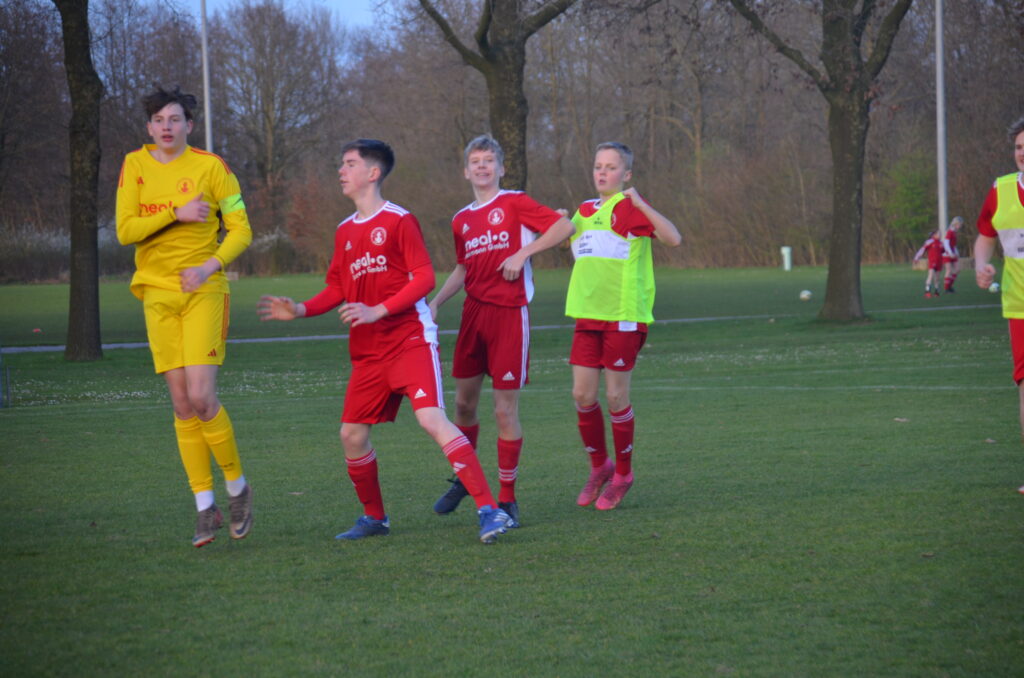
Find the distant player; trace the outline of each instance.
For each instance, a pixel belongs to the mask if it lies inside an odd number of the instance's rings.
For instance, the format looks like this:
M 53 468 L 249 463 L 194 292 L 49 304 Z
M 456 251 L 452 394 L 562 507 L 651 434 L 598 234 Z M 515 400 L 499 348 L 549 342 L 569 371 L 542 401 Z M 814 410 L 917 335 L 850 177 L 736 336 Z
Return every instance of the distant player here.
M 340 434 L 349 476 L 365 512 L 350 529 L 335 538 L 349 540 L 389 534 L 390 525 L 381 494 L 376 451 L 369 440 L 372 425 L 394 420 L 404 396 L 409 398 L 419 425 L 435 440 L 478 507 L 480 541 L 491 544 L 505 529 L 511 517 L 497 507 L 472 444 L 445 416 L 436 331 L 425 297 L 435 286 L 434 272 L 417 220 L 410 212 L 382 198 L 381 183 L 394 167 L 394 153 L 385 142 L 361 138 L 345 145 L 339 175 L 342 192 L 355 203 L 356 211 L 336 228 L 334 251 L 322 292 L 300 304 L 287 297 L 263 296 L 257 309 L 262 320 L 284 320 L 319 315 L 340 306 L 339 317 L 351 327 L 348 346 L 353 369 L 346 389 Z
M 998 177 L 988 193 L 977 220 L 978 234 L 974 247 L 976 280 L 979 287 L 988 289 L 994 281 L 996 270 L 991 263 L 997 238 L 1002 245 L 1004 256 L 1004 269 L 1002 277 L 1002 315 L 1008 319 L 1009 333 L 1014 367 L 1013 377 L 1019 391 L 1019 414 L 1022 436 L 1024 441 L 1024 260 L 1020 256 L 1020 239 L 1024 229 L 1024 116 L 1009 127 L 1009 139 L 1013 148 L 1013 156 L 1018 172 Z M 1024 485 L 1018 491 L 1024 494 Z
M 648 325 L 652 322 L 655 287 L 651 249 L 652 239 L 674 248 L 681 243 L 681 235 L 672 222 L 651 207 L 634 188 L 623 188 L 631 178 L 633 152 L 622 143 L 610 142 L 597 145 L 592 177 L 599 196 L 580 205 L 572 220 L 577 229 L 570 242 L 575 259 L 566 301 L 566 315 L 577 319 L 570 357 L 573 373 L 573 395 L 577 410 L 579 431 L 590 461 L 591 472 L 576 502 L 583 507 L 595 502 L 597 510 L 615 509 L 633 484 L 632 460 L 635 422 L 630 396 L 631 379 L 637 356 L 646 339 Z M 611 422 L 615 458 L 613 462 L 607 455 L 603 414 L 597 397 L 602 369 L 605 377 L 605 394 Z
M 956 216 L 950 223 L 945 233 L 942 261 L 944 266 L 944 288 L 947 293 L 955 293 L 954 284 L 960 271 L 959 254 L 957 246 L 958 235 L 964 222 L 962 217 Z
M 510 527 L 519 527 L 519 508 L 515 492 L 523 436 L 517 408 L 520 390 L 528 381 L 530 323 L 528 309 L 534 290 L 529 256 L 563 242 L 574 231 L 571 221 L 519 191 L 502 191 L 498 185 L 504 173 L 503 152 L 498 142 L 486 134 L 470 141 L 464 152 L 464 176 L 471 184 L 476 200 L 455 214 L 452 223 L 457 265 L 430 304 L 432 317 L 436 320 L 438 308 L 465 286 L 466 293 L 453 360 L 453 375 L 456 380 L 456 425 L 476 448 L 479 430 L 478 405 L 485 374 L 491 377 L 498 434 L 497 449 L 500 507 L 511 516 Z M 441 515 L 453 512 L 468 491 L 456 477 L 451 488 L 435 503 L 434 510 Z
M 928 298 L 940 296 L 939 283 L 942 266 L 942 260 L 945 246 L 944 241 L 937 231 L 933 231 L 918 251 L 914 254 L 914 263 L 927 256 L 927 270 L 924 296 Z
M 163 374 L 170 392 L 179 452 L 195 498 L 198 515 L 192 543 L 197 548 L 212 542 L 224 518 L 215 504 L 210 453 L 222 469 L 229 497 L 230 537 L 241 540 L 249 533 L 252 523 L 252 491 L 244 477 L 232 424 L 217 395 L 216 380 L 225 355 L 229 316 L 229 287 L 222 269 L 248 248 L 252 235 L 237 179 L 221 157 L 188 146 L 187 137 L 192 130 L 196 98 L 177 89 L 170 91 L 159 89 L 143 98 L 148 133 L 154 141 L 125 156 L 117 190 L 117 237 L 123 245 L 136 245 L 136 271 L 131 282 L 131 292 L 143 302 L 149 344 L 157 373 Z M 219 216 L 223 219 L 226 237 L 218 244 Z

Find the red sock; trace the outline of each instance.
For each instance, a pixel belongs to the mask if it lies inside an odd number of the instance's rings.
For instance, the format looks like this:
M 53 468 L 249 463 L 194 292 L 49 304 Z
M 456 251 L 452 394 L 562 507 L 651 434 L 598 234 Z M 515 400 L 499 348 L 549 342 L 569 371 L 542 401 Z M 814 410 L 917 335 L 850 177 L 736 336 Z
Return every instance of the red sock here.
M 518 465 L 523 443 L 522 438 L 515 440 L 505 440 L 498 437 L 497 444 L 497 454 L 500 486 L 498 502 L 515 502 L 515 485 L 517 477 Z
M 615 473 L 624 476 L 631 472 L 631 461 L 633 449 L 635 421 L 632 406 L 618 412 L 609 412 L 612 424 L 612 434 L 615 448 L 616 466 Z
M 479 431 L 479 422 L 478 424 L 467 426 L 456 425 L 459 430 L 465 435 L 470 444 L 476 451 Z
M 463 434 L 444 445 L 442 449 L 457 476 L 476 503 L 478 508 L 485 506 L 498 507 L 487 483 L 484 473 L 478 458 L 470 443 Z
M 355 489 L 359 501 L 363 504 L 365 514 L 377 520 L 386 519 L 378 477 L 378 467 L 375 450 L 371 450 L 368 454 L 357 459 L 346 458 L 347 471 Z
M 592 468 L 599 468 L 604 465 L 607 460 L 607 451 L 606 446 L 603 414 L 599 403 L 595 402 L 592 406 L 581 410 L 577 405 L 578 425 L 581 438 L 586 451 L 589 455 Z

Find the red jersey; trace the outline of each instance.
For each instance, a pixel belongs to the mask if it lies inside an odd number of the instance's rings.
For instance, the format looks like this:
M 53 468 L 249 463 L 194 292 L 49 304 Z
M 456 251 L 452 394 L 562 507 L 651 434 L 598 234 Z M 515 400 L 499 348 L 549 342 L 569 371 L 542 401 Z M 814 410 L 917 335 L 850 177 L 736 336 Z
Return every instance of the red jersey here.
M 403 349 L 437 342 L 436 328 L 424 297 L 434 288 L 433 268 L 417 219 L 406 210 L 387 201 L 373 216 L 361 222 L 355 213 L 342 222 L 336 229 L 334 252 L 326 277 L 326 289 L 305 303 L 307 316 L 319 315 L 339 305 L 342 301 L 359 302 L 371 306 L 384 303 L 390 314 L 375 322 L 351 327 L 349 339 L 349 352 L 353 364 L 374 362 L 391 358 Z
M 957 240 L 957 232 L 953 230 L 947 230 L 945 236 L 943 259 L 954 260 L 958 259 Z
M 616 204 L 612 213 L 612 230 L 624 238 L 635 237 L 654 237 L 655 232 L 654 227 L 643 213 L 633 203 L 628 196 Z M 593 320 L 595 319 L 577 319 L 575 327 L 577 330 L 598 331 L 635 331 L 646 332 L 648 327 L 645 323 Z M 589 217 L 596 213 L 600 206 L 600 199 L 594 199 L 583 202 L 577 210 L 584 217 Z
M 532 300 L 534 289 L 531 264 L 527 261 L 518 279 L 513 281 L 505 281 L 500 268 L 504 260 L 534 240 L 536 233 L 545 233 L 560 217 L 556 212 L 538 203 L 523 192 L 502 190 L 489 201 L 481 205 L 471 204 L 455 214 L 451 222 L 457 262 L 465 268 L 465 290 L 467 295 L 478 301 L 503 306 L 519 307 L 526 305 Z
M 992 218 L 995 214 L 998 206 L 998 201 L 995 183 L 993 183 L 983 205 L 977 221 L 977 228 L 980 235 L 995 238 L 999 237 L 992 223 Z M 1024 173 L 1018 173 L 1017 190 L 1018 198 L 1023 206 L 1024 204 Z

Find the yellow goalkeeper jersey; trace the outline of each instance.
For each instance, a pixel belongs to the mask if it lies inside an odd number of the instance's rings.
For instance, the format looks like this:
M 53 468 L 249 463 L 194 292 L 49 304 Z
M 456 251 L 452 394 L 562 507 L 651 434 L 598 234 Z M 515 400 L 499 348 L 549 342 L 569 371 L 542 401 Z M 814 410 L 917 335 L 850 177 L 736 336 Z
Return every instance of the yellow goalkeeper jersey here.
M 246 249 L 252 240 L 252 233 L 237 179 L 223 159 L 216 155 L 188 146 L 180 156 L 164 165 L 150 155 L 156 145 L 148 144 L 125 156 L 117 189 L 116 229 L 118 238 L 123 245 L 135 244 L 136 271 L 130 284 L 133 294 L 142 300 L 143 286 L 148 285 L 171 290 L 181 290 L 180 271 L 201 264 L 214 255 L 221 263 L 222 269 L 210 277 L 197 292 L 229 292 L 223 269 Z M 205 222 L 178 222 L 174 210 L 193 200 L 200 193 L 211 206 Z M 219 215 L 223 220 L 227 236 L 218 244 Z

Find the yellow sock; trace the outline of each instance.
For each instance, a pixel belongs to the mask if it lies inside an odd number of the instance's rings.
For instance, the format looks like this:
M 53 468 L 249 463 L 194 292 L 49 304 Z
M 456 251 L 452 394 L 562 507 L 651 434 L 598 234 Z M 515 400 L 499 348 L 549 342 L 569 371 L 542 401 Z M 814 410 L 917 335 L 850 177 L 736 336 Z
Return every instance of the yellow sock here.
M 234 481 L 242 476 L 242 468 L 232 424 L 225 409 L 222 405 L 214 418 L 206 422 L 199 421 L 205 441 L 223 472 L 226 481 Z
M 210 459 L 210 449 L 204 437 L 201 422 L 197 416 L 187 420 L 178 419 L 175 415 L 174 424 L 179 451 L 193 494 L 205 491 L 213 491 L 213 484 L 212 469 Z

